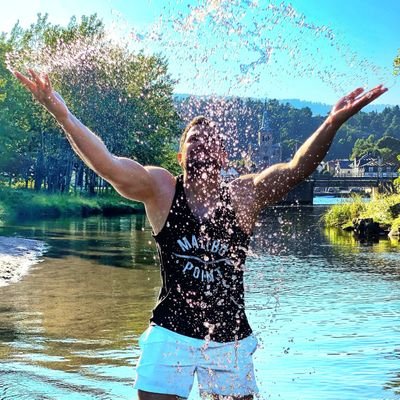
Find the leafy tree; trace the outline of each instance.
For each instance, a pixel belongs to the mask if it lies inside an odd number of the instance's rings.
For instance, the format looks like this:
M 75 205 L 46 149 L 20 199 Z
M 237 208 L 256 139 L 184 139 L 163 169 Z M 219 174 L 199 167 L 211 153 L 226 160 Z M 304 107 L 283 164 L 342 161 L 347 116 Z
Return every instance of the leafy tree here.
M 25 134 L 30 128 L 30 119 L 28 115 L 24 114 L 24 107 L 31 101 L 29 96 L 24 89 L 17 85 L 16 81 L 12 79 L 5 62 L 0 62 L 0 150 L 2 155 L 0 159 L 0 166 L 1 170 L 10 180 L 14 177 L 20 177 L 28 182 L 31 173 L 32 155 L 29 150 L 33 147 L 34 143 L 33 138 Z M 5 60 L 7 52 L 11 50 L 11 46 L 4 35 L 0 35 L 0 60 Z
M 398 178 L 395 179 L 394 182 L 396 188 L 399 193 L 400 193 L 400 169 L 398 170 L 399 174 Z M 397 159 L 400 165 L 400 153 L 397 157 Z
M 286 160 L 292 157 L 295 151 L 304 141 L 324 120 L 323 116 L 313 116 L 309 108 L 297 109 L 288 104 L 282 104 L 277 100 L 248 99 L 232 98 L 228 99 L 202 98 L 192 96 L 184 98 L 176 98 L 177 110 L 186 123 L 197 114 L 205 114 L 219 121 L 224 131 L 229 132 L 229 137 L 233 137 L 230 147 L 230 155 L 237 160 L 243 159 L 250 149 L 254 152 L 257 148 L 257 133 L 260 127 L 262 115 L 267 110 L 269 126 L 272 132 L 279 137 L 282 147 L 282 159 Z M 396 128 L 400 119 L 400 109 L 396 106 L 386 108 L 380 113 L 374 111 L 369 113 L 361 112 L 348 121 L 338 132 L 326 158 L 331 159 L 355 157 L 359 157 L 369 152 L 374 152 L 385 156 L 385 159 L 392 160 L 394 155 L 397 155 L 396 151 L 388 152 L 389 147 L 378 147 L 377 143 L 381 138 L 390 137 L 400 140 L 400 130 Z
M 388 136 L 383 137 L 377 141 L 377 147 L 379 151 L 383 158 L 383 161 L 397 164 L 398 155 L 400 154 L 400 139 Z
M 23 29 L 17 24 L 9 35 L 3 35 L 0 42 L 0 59 L 4 65 L 9 52 L 14 63 L 19 69 L 26 64 L 50 73 L 54 86 L 62 94 L 71 110 L 89 127 L 101 137 L 111 152 L 119 156 L 131 157 L 145 164 L 165 164 L 176 169 L 172 156 L 173 144 L 177 136 L 179 119 L 175 111 L 172 99 L 173 81 L 168 74 L 166 61 L 158 56 L 145 56 L 141 54 L 134 54 L 126 48 L 107 39 L 103 23 L 94 15 L 89 17 L 83 16 L 79 22 L 73 17 L 67 27 L 49 24 L 47 15 L 38 15 L 37 22 L 28 29 Z M 104 182 L 85 166 L 76 156 L 60 128 L 48 113 L 32 99 L 28 93 L 16 83 L 11 74 L 4 67 L 0 71 L 1 100 L 4 106 L 0 115 L 1 127 L 0 146 L 8 146 L 10 153 L 4 160 L 10 159 L 7 165 L 17 165 L 12 159 L 21 156 L 27 165 L 26 169 L 18 168 L 13 172 L 14 176 L 34 180 L 36 190 L 44 187 L 50 191 L 70 191 L 73 174 L 75 178 L 75 187 L 93 194 Z M 6 172 L 7 166 L 3 162 L 2 171 Z
M 351 156 L 351 159 L 359 158 L 367 154 L 379 154 L 379 151 L 374 135 L 371 135 L 367 137 L 369 138 L 363 139 L 361 138 L 356 140 L 356 141 L 353 148 Z

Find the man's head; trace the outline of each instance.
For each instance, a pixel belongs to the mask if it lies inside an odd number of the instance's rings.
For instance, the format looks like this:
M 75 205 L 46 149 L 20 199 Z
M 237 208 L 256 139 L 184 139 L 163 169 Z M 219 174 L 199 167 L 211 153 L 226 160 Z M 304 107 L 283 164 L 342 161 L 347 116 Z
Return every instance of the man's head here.
M 180 149 L 178 155 L 178 161 L 184 170 L 194 172 L 215 169 L 219 170 L 227 165 L 227 153 L 224 146 L 224 138 L 219 129 L 216 123 L 203 116 L 197 116 L 187 125 L 182 135 L 180 142 Z

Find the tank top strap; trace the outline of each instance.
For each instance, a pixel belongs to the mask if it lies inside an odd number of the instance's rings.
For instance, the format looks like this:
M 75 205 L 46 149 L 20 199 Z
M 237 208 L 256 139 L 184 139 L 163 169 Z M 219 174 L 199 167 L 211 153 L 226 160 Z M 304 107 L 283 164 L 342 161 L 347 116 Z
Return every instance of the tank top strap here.
M 179 175 L 177 176 L 176 177 L 176 183 L 175 194 L 174 198 L 173 207 L 179 209 L 186 208 L 187 204 L 186 196 L 184 190 L 183 179 L 183 175 Z
M 178 198 L 183 194 L 184 194 L 183 185 L 183 175 L 180 175 L 176 176 L 176 182 L 175 193 L 175 197 Z
M 170 217 L 174 220 L 178 220 L 182 218 L 186 218 L 190 217 L 191 213 L 186 197 L 184 189 L 183 175 L 179 175 L 175 177 L 176 179 L 175 193 L 173 201 L 171 206 L 170 213 Z
M 231 198 L 228 185 L 227 184 L 223 184 L 222 186 L 221 184 L 221 191 L 220 198 L 225 204 L 230 205 L 231 203 Z

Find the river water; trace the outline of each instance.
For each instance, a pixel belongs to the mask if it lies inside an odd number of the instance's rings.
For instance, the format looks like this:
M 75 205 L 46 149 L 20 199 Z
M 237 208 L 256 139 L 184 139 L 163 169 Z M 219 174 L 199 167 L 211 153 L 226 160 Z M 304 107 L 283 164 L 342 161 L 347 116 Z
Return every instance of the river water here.
M 350 234 L 323 228 L 319 218 L 326 207 L 319 205 L 313 207 L 277 208 L 265 211 L 256 229 L 247 263 L 246 281 L 248 318 L 260 342 L 254 358 L 261 399 L 309 400 L 400 399 L 400 247 L 398 241 L 386 240 L 371 244 L 358 244 Z M 84 219 L 65 219 L 20 222 L 0 227 L 0 235 L 17 236 L 42 240 L 50 246 L 42 262 L 38 264 L 18 283 L 0 288 L 0 400 L 37 399 L 136 399 L 136 394 L 132 387 L 139 353 L 137 339 L 145 328 L 159 289 L 160 280 L 155 246 L 152 241 L 150 226 L 143 215 L 107 218 L 97 216 Z M 198 392 L 194 389 L 189 399 L 198 399 Z

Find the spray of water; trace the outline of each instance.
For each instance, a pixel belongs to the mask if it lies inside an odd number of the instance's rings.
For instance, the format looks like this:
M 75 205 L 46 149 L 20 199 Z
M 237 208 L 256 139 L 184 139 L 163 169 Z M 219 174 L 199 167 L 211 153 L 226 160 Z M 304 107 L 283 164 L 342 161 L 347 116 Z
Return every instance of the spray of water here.
M 169 55 L 170 63 L 187 69 L 190 73 L 181 74 L 182 68 L 177 69 L 182 87 L 189 88 L 195 93 L 200 93 L 227 95 L 237 95 L 243 93 L 256 97 L 264 97 L 268 94 L 267 87 L 285 80 L 285 76 L 295 76 L 300 78 L 315 77 L 321 80 L 338 94 L 344 93 L 357 82 L 367 87 L 379 81 L 389 86 L 393 83 L 391 70 L 385 70 L 366 59 L 357 55 L 340 35 L 328 26 L 316 24 L 287 3 L 281 2 L 225 0 L 215 1 L 208 0 L 185 8 L 180 1 L 167 4 L 156 22 L 144 31 L 131 30 L 131 37 L 137 44 L 138 48 L 155 48 Z
M 92 73 L 101 66 L 102 73 L 107 79 L 97 80 L 98 91 L 106 91 L 112 87 L 129 85 L 120 78 L 127 75 L 126 66 L 121 61 L 123 54 L 132 60 L 135 54 L 157 53 L 166 58 L 172 75 L 176 80 L 176 91 L 181 90 L 198 95 L 189 97 L 179 104 L 179 113 L 185 123 L 200 113 L 206 115 L 221 124 L 224 131 L 228 132 L 228 146 L 234 159 L 246 157 L 248 150 L 239 136 L 245 132 L 244 136 L 254 143 L 254 122 L 242 127 L 238 122 L 260 117 L 254 115 L 232 96 L 244 95 L 263 99 L 269 96 L 270 88 L 285 85 L 288 77 L 300 79 L 318 79 L 340 96 L 356 84 L 368 87 L 378 82 L 391 86 L 395 83 L 391 70 L 385 70 L 359 55 L 331 28 L 311 21 L 288 3 L 283 2 L 248 0 L 206 0 L 187 5 L 181 1 L 166 2 L 155 21 L 142 30 L 132 26 L 118 12 L 113 12 L 114 22 L 107 33 L 94 38 L 77 37 L 73 42 L 66 43 L 61 41 L 51 47 L 39 45 L 28 50 L 9 53 L 7 63 L 11 69 L 32 68 L 43 73 L 54 73 L 67 72 L 73 84 L 75 77 Z M 136 93 L 130 93 L 126 96 L 145 97 L 148 88 L 143 87 Z M 121 96 L 121 104 L 126 100 Z

